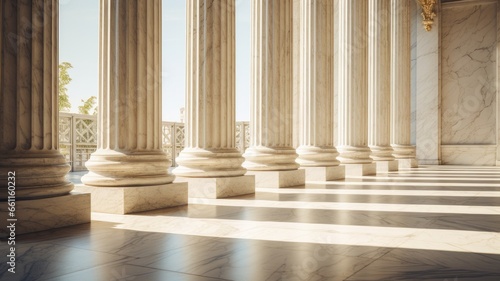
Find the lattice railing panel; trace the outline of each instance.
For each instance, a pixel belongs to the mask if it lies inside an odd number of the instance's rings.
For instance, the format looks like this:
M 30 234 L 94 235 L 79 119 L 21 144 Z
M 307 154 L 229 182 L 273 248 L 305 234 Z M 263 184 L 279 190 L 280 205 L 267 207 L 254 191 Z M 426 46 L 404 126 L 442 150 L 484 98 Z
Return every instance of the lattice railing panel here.
M 172 166 L 178 166 L 175 160 L 184 147 L 184 123 L 168 122 L 163 122 L 163 126 L 162 130 L 163 136 L 163 149 L 169 158 L 172 162 Z
M 175 123 L 167 122 L 163 122 L 162 127 L 162 146 L 164 151 L 167 155 L 168 158 L 172 160 L 172 165 L 174 165 L 175 157 L 174 158 L 172 157 L 173 147 L 173 142 L 172 142 L 174 139 L 173 135 L 175 131 Z
M 249 146 L 250 142 L 249 122 L 237 122 L 236 125 L 236 146 L 242 155 Z
M 59 120 L 59 142 L 60 144 L 71 145 L 71 137 L 72 121 L 72 117 L 70 116 L 62 115 L 61 113 Z
M 96 145 L 78 145 L 76 150 L 75 157 L 73 161 L 74 165 L 73 164 L 74 170 L 74 171 L 78 171 L 87 170 L 85 166 L 85 162 L 87 162 L 90 158 L 91 154 L 95 152 L 97 147 Z
M 76 124 L 75 124 L 76 141 L 77 143 L 90 144 L 97 143 L 97 124 L 96 120 L 85 118 L 74 118 Z
M 59 123 L 59 148 L 61 153 L 65 158 L 68 163 L 72 163 L 71 156 L 71 146 L 72 140 L 71 136 L 72 130 L 72 117 L 68 115 L 62 113 L 60 114 Z

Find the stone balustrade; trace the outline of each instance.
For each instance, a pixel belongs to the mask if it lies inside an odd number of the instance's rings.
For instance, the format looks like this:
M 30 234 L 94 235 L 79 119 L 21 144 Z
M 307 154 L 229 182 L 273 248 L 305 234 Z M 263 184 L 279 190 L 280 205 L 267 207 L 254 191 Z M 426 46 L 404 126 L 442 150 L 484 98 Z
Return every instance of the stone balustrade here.
M 87 170 L 84 163 L 89 159 L 91 154 L 97 150 L 97 116 L 72 113 L 60 112 L 59 121 L 59 139 L 61 152 L 71 166 L 71 171 L 83 171 Z M 176 162 L 176 158 L 184 147 L 184 123 L 178 122 L 162 121 L 162 145 L 164 151 L 172 162 L 172 166 L 177 166 Z M 237 148 L 242 154 L 249 146 L 250 137 L 249 130 L 249 122 L 236 122 L 236 127 L 235 131 Z

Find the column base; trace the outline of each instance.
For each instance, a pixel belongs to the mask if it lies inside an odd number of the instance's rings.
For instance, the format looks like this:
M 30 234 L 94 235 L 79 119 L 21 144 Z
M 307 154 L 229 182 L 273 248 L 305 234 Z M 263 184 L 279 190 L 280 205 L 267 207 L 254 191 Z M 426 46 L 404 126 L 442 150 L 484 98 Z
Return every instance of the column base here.
M 405 169 L 418 168 L 418 163 L 416 159 L 412 158 L 410 159 L 397 159 L 397 160 L 399 163 L 399 169 Z
M 330 166 L 326 167 L 307 167 L 299 168 L 305 170 L 305 177 L 306 181 L 333 181 L 343 179 L 345 178 L 345 166 Z
M 394 160 L 390 161 L 375 161 L 377 173 L 385 173 L 397 171 L 399 170 L 399 164 L 398 160 Z
M 255 193 L 255 178 L 252 176 L 246 176 L 207 178 L 200 178 L 176 177 L 175 182 L 184 182 L 188 183 L 189 194 L 189 198 L 200 198 L 217 199 Z
M 188 188 L 186 183 L 171 183 L 162 185 L 123 187 L 98 187 L 83 185 L 77 185 L 74 189 L 83 192 L 91 193 L 91 206 L 92 212 L 98 212 L 116 214 L 126 214 L 153 210 L 182 205 L 186 205 L 188 200 L 187 194 Z
M 348 177 L 359 177 L 369 175 L 376 175 L 377 171 L 377 166 L 374 162 L 369 164 L 343 164 L 345 167 L 345 176 Z
M 281 188 L 298 186 L 305 185 L 305 170 L 301 169 L 296 170 L 274 171 L 247 171 L 246 175 L 255 175 L 255 184 L 256 188 Z
M 91 219 L 91 199 L 89 194 L 84 194 L 73 192 L 70 194 L 56 197 L 36 199 L 32 200 L 20 200 L 15 202 L 15 218 L 18 221 L 6 221 L 11 218 L 8 213 L 8 202 L 0 202 L 0 220 L 8 225 L 15 222 L 15 231 L 16 235 L 46 230 L 80 224 L 89 223 Z M 0 233 L 0 238 L 4 238 L 8 235 L 6 227 L 2 227 Z

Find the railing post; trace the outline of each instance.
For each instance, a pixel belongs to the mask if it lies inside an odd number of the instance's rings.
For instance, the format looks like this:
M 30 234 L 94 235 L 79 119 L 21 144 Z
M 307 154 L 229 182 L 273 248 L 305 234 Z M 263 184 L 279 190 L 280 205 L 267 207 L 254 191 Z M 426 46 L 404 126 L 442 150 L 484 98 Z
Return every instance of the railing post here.
M 176 161 L 177 148 L 176 150 L 177 143 L 177 124 L 175 121 L 173 124 L 172 122 L 171 130 L 172 148 L 172 160 L 173 166 L 177 166 Z
M 245 122 L 245 126 L 244 139 L 244 150 L 245 150 L 250 146 L 249 139 L 248 140 L 247 135 L 249 135 L 249 129 L 250 131 L 249 122 Z
M 75 117 L 72 113 L 70 120 L 70 140 L 71 146 L 70 151 L 71 171 L 73 172 L 75 171 L 76 151 L 76 122 Z
M 245 151 L 245 124 L 244 122 L 240 122 L 239 124 L 240 128 L 240 135 L 239 144 L 240 152 L 243 154 Z

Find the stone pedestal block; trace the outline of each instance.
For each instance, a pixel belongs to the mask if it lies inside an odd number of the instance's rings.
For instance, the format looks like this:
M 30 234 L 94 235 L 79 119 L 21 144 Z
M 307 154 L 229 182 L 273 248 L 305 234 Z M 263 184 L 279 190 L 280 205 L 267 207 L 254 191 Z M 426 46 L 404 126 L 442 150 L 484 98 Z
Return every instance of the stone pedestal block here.
M 332 166 L 330 167 L 308 167 L 300 168 L 305 171 L 305 175 L 306 181 L 331 181 L 343 179 L 345 178 L 345 167 L 343 166 Z
M 176 206 L 187 204 L 188 200 L 187 193 L 188 188 L 186 183 L 172 183 L 163 185 L 143 186 L 119 187 L 97 187 L 82 185 L 75 186 L 76 191 L 90 193 L 92 201 L 92 211 L 97 212 L 117 214 L 124 214 L 140 212 Z
M 15 217 L 9 217 L 8 202 L 0 202 L 0 220 L 7 225 L 11 223 L 15 223 L 15 234 L 17 235 L 80 224 L 89 223 L 91 219 L 90 212 L 91 207 L 90 202 L 91 199 L 89 194 L 73 192 L 69 194 L 62 196 L 29 200 L 20 200 L 15 202 Z M 7 228 L 1 227 L 0 238 L 4 238 L 9 235 Z M 18 219 L 15 221 L 7 221 L 7 219 Z
M 175 181 L 178 182 L 187 182 L 189 186 L 189 198 L 204 198 L 215 199 L 255 193 L 255 178 L 252 176 L 239 176 L 237 177 L 229 177 L 207 178 L 197 178 L 177 177 Z
M 399 166 L 398 160 L 395 160 L 391 161 L 378 161 L 374 162 L 376 165 L 377 173 L 382 173 L 393 172 L 398 171 Z
M 345 168 L 345 177 L 359 177 L 369 175 L 376 175 L 377 171 L 377 166 L 374 162 L 369 164 L 344 164 Z
M 248 171 L 247 175 L 255 175 L 255 184 L 256 188 L 283 188 L 288 187 L 301 186 L 305 184 L 305 170 L 299 169 L 301 170 L 276 171 Z
M 412 158 L 413 159 L 398 159 L 399 165 L 399 169 L 405 169 L 418 168 L 418 162 L 417 160 Z

